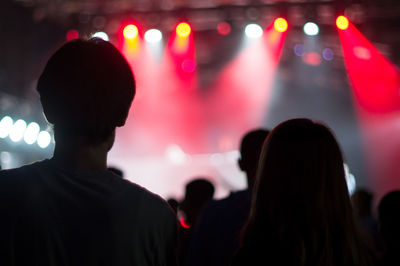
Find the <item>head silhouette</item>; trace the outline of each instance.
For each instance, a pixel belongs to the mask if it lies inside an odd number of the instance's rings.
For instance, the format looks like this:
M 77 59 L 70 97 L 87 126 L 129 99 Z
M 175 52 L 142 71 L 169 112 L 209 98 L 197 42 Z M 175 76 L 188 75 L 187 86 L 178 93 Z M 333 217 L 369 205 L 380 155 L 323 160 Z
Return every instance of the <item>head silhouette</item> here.
M 257 174 L 250 217 L 244 233 L 243 243 L 257 243 L 261 245 L 276 249 L 277 254 L 285 254 L 282 265 L 350 265 L 349 262 L 354 262 L 354 257 L 352 252 L 359 245 L 355 241 L 356 230 L 346 183 L 342 155 L 334 136 L 326 126 L 307 119 L 291 119 L 280 124 L 272 130 L 264 144 Z
M 258 129 L 247 132 L 244 136 L 241 141 L 240 148 L 240 158 L 238 162 L 240 169 L 246 173 L 247 181 L 249 187 L 253 186 L 259 158 L 263 144 L 269 133 L 269 131 L 264 129 Z
M 358 189 L 352 194 L 351 199 L 353 206 L 355 212 L 358 217 L 361 218 L 368 216 L 372 216 L 372 210 L 373 194 L 369 191 L 366 189 Z
M 383 196 L 378 206 L 378 212 L 379 220 L 381 235 L 387 249 L 391 252 L 395 250 L 398 252 L 400 249 L 400 245 L 399 241 L 400 237 L 400 214 L 399 210 L 400 202 L 400 190 L 396 190 L 390 192 Z
M 214 194 L 215 188 L 211 182 L 205 178 L 197 178 L 186 184 L 185 191 L 185 197 L 180 205 L 181 209 L 185 212 L 186 216 L 186 221 L 190 224 L 194 224 L 196 221 L 203 207 L 208 201 L 212 199 Z
M 135 81 L 130 67 L 123 55 L 110 43 L 97 38 L 86 40 L 74 40 L 63 45 L 49 60 L 38 82 L 37 89 L 39 93 L 44 112 L 48 121 L 54 125 L 56 140 L 64 140 L 79 139 L 86 144 L 97 144 L 103 142 L 112 135 L 116 127 L 124 126 L 135 92 Z

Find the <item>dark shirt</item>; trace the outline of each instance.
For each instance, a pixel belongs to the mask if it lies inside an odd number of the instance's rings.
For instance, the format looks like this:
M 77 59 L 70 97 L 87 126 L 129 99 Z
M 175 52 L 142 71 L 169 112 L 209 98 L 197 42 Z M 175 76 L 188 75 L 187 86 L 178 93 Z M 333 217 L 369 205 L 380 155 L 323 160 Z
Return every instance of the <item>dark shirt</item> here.
M 123 179 L 109 171 L 97 172 L 86 170 L 68 171 L 57 166 L 51 161 L 47 160 L 16 169 L 0 171 L 0 265 L 5 266 L 62 266 L 93 266 L 169 265 L 174 265 L 176 261 L 175 251 L 176 237 L 176 217 L 165 201 L 158 196 L 135 184 Z
M 242 228 L 248 217 L 250 209 L 251 197 L 251 190 L 244 190 L 239 192 L 231 193 L 227 198 L 220 200 L 212 201 L 206 205 L 195 230 L 189 249 L 185 265 L 190 266 L 204 265 L 209 266 L 219 266 L 230 265 L 233 257 L 239 246 L 240 236 Z

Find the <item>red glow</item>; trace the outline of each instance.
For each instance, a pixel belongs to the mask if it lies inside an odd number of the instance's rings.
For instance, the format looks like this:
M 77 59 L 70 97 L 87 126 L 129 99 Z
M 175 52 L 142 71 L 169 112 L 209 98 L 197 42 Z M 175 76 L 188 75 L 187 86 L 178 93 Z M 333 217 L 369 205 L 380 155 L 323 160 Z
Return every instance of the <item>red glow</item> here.
M 178 24 L 176 28 L 176 33 L 178 36 L 183 38 L 188 37 L 191 32 L 191 28 L 189 24 L 185 22 L 182 22 Z
M 137 37 L 138 35 L 138 30 L 137 26 L 131 24 L 129 25 L 128 25 L 124 28 L 123 33 L 124 37 L 127 39 L 133 39 Z
M 346 30 L 349 26 L 349 21 L 346 17 L 341 15 L 342 16 L 338 16 L 338 18 L 336 20 L 336 24 L 338 28 L 342 30 Z
M 180 219 L 180 223 L 182 227 L 187 229 L 191 227 L 189 224 L 188 225 L 182 216 Z
M 222 35 L 228 35 L 231 31 L 231 27 L 229 23 L 225 22 L 222 22 L 218 24 L 217 27 L 218 32 Z
M 288 25 L 287 21 L 283 18 L 280 17 L 280 18 L 275 19 L 274 24 L 274 26 L 275 30 L 282 33 L 287 31 L 288 27 Z
M 399 157 L 400 137 L 399 117 L 400 105 L 400 73 L 398 69 L 375 48 L 373 44 L 366 39 L 350 22 L 347 30 L 338 30 L 343 52 L 344 59 L 348 74 L 357 113 L 359 119 L 368 169 L 370 186 L 373 187 L 376 198 L 380 198 L 383 194 L 391 190 L 400 186 L 400 180 L 397 175 L 400 171 Z
M 302 58 L 305 63 L 313 66 L 317 66 L 320 65 L 322 60 L 320 54 L 319 54 L 315 52 L 312 52 L 304 54 Z
M 79 38 L 79 34 L 77 30 L 71 29 L 73 30 L 69 30 L 66 35 L 66 40 L 69 41 L 76 39 L 77 39 Z

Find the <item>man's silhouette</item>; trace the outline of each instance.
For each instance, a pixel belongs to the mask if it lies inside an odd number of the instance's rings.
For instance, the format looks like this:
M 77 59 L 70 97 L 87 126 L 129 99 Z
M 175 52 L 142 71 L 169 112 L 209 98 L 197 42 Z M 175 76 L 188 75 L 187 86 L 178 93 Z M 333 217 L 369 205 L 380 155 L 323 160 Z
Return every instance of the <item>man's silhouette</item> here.
M 51 57 L 39 79 L 37 88 L 46 118 L 54 127 L 56 143 L 53 158 L 11 170 L 0 171 L 0 265 L 72 266 L 127 265 L 175 265 L 176 217 L 165 201 L 141 187 L 127 181 L 107 170 L 107 154 L 114 142 L 116 127 L 124 126 L 135 92 L 135 82 L 130 66 L 118 50 L 111 43 L 94 38 L 87 40 L 74 40 L 64 45 Z

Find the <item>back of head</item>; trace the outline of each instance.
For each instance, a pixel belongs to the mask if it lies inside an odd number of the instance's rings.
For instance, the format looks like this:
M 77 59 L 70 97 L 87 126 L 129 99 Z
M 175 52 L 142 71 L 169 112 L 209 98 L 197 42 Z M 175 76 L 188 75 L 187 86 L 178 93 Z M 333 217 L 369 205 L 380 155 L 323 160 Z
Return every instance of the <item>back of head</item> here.
M 240 148 L 240 154 L 239 165 L 242 170 L 246 173 L 247 177 L 248 184 L 251 188 L 253 186 L 256 172 L 258 164 L 259 158 L 263 144 L 267 137 L 270 131 L 263 129 L 257 129 L 248 132 L 244 136 L 241 141 Z
M 373 194 L 369 191 L 365 189 L 358 189 L 352 194 L 351 199 L 353 206 L 355 212 L 358 217 L 361 218 L 369 216 L 372 216 L 372 210 Z
M 400 249 L 400 245 L 399 241 L 400 237 L 400 214 L 399 210 L 400 202 L 400 190 L 396 190 L 388 193 L 383 197 L 379 203 L 378 208 L 378 213 L 380 226 L 382 237 L 384 241 L 387 248 L 392 250 L 396 249 L 397 251 Z
M 132 71 L 128 63 L 121 53 L 110 43 L 97 38 L 86 40 L 74 40 L 63 45 L 49 60 L 42 74 L 39 79 L 37 87 L 47 120 L 55 126 L 56 139 L 75 138 L 83 138 L 85 142 L 90 144 L 102 142 L 111 134 L 116 127 L 124 126 L 135 92 L 135 83 Z
M 180 206 L 185 213 L 187 217 L 186 217 L 188 224 L 193 224 L 196 220 L 202 208 L 209 200 L 213 199 L 215 188 L 211 182 L 205 178 L 196 178 L 187 184 L 185 188 L 185 195 L 184 199 L 180 205 Z
M 287 250 L 287 260 L 293 259 L 293 265 L 348 265 L 358 260 L 358 254 L 351 253 L 357 248 L 355 227 L 346 183 L 342 157 L 340 149 L 333 135 L 328 128 L 321 124 L 307 119 L 294 119 L 283 122 L 273 129 L 264 145 L 260 160 L 250 218 L 245 234 L 244 243 L 255 240 L 261 243 L 267 239 L 272 242 L 266 244 L 281 250 Z

